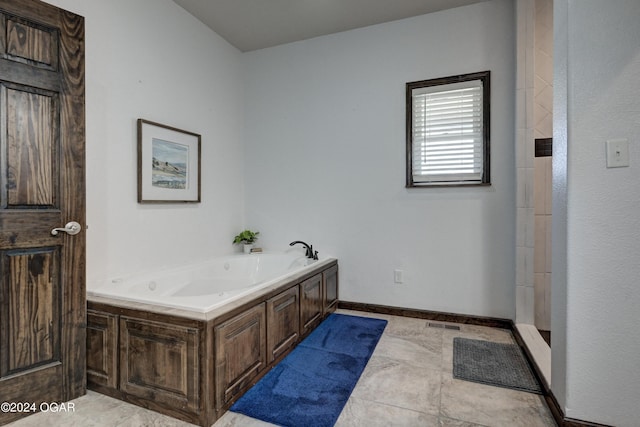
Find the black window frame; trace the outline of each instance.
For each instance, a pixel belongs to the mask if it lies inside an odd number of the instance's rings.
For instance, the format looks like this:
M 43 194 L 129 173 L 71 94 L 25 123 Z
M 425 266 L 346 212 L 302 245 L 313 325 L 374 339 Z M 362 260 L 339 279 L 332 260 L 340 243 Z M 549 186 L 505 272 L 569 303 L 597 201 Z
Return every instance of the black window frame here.
M 410 82 L 406 83 L 406 188 L 449 187 L 491 186 L 490 169 L 490 96 L 491 92 L 490 83 L 490 71 L 478 72 L 446 77 Z M 483 124 L 483 133 L 482 150 L 483 168 L 480 181 L 463 181 L 457 180 L 449 182 L 445 181 L 423 182 L 415 182 L 413 176 L 413 91 L 420 88 L 444 85 L 463 82 L 472 81 L 473 80 L 480 80 L 482 84 Z

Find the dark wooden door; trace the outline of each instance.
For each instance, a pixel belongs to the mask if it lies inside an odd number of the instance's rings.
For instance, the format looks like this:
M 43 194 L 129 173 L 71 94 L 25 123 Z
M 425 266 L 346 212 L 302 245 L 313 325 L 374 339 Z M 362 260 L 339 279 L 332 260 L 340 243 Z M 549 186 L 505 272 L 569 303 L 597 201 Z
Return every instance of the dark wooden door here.
M 60 402 L 78 397 L 85 393 L 85 231 L 73 236 L 62 232 L 53 237 L 51 230 L 76 220 L 84 229 L 85 219 L 84 155 L 84 19 L 37 0 L 0 0 L 0 402 Z M 19 417 L 18 413 L 0 413 L 0 424 Z

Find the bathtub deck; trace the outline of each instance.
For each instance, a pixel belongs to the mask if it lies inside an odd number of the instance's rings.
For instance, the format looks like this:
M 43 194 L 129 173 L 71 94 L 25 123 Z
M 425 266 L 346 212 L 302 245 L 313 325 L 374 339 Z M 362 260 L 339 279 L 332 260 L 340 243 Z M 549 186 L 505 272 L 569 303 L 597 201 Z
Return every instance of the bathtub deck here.
M 214 422 L 247 390 L 283 358 L 327 316 L 338 307 L 338 264 L 336 259 L 327 259 L 311 265 L 252 293 L 206 313 L 188 312 L 163 306 L 143 305 L 133 302 L 99 297 L 88 300 L 87 345 L 87 387 L 94 391 L 153 410 L 178 419 L 206 426 Z

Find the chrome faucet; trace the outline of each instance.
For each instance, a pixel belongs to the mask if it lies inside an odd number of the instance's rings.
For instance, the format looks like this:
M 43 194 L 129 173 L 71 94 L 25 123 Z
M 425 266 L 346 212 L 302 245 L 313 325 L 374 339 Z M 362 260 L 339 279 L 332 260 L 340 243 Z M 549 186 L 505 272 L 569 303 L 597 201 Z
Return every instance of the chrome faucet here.
M 318 260 L 318 251 L 314 252 L 313 247 L 312 245 L 308 245 L 308 244 L 302 241 L 294 241 L 290 243 L 290 246 L 294 246 L 296 244 L 302 244 L 306 249 L 305 255 L 306 257 L 314 260 Z

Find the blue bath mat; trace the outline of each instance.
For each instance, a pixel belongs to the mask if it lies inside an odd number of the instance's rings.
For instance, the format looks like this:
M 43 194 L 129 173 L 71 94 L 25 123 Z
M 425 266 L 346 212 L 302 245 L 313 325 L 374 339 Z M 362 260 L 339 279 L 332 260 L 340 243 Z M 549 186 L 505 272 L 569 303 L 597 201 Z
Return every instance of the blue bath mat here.
M 231 411 L 239 413 L 277 425 L 289 427 L 328 427 L 334 425 L 374 350 L 387 324 L 385 320 L 337 314 L 332 314 L 324 321 L 284 359 L 269 372 L 231 407 Z

